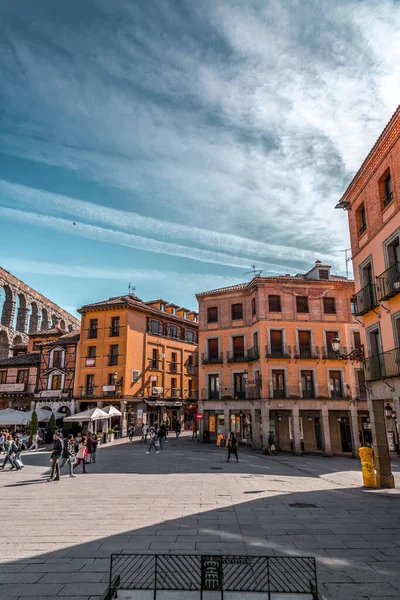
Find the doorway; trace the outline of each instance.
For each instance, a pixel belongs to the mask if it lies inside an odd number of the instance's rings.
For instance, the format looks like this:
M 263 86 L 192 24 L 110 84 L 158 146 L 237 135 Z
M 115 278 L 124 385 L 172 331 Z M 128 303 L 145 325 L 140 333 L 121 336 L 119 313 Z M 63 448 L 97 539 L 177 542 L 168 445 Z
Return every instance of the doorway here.
M 353 447 L 352 449 L 351 430 L 350 425 L 348 419 L 342 417 L 340 424 L 340 431 L 342 451 L 344 453 L 352 453 Z

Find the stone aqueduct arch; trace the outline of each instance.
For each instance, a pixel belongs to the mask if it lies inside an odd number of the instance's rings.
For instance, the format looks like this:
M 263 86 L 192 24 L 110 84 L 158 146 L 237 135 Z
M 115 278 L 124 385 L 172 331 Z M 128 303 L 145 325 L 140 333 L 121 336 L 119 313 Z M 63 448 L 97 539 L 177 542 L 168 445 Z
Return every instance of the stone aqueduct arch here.
M 10 356 L 12 344 L 28 341 L 28 334 L 54 327 L 58 322 L 63 329 L 70 331 L 79 327 L 79 320 L 29 286 L 24 283 L 11 274 L 0 267 L 0 359 Z

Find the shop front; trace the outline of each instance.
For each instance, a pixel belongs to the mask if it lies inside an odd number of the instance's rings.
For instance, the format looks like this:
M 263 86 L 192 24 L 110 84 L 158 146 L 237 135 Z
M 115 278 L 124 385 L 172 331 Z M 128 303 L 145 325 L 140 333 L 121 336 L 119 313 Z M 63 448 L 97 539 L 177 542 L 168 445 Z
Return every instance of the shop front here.
M 192 430 L 192 426 L 196 421 L 196 416 L 198 409 L 197 402 L 191 403 L 186 402 L 183 407 L 183 428 L 186 430 Z
M 136 410 L 136 427 L 140 430 L 142 424 L 153 425 L 162 423 L 166 424 L 169 429 L 173 430 L 177 421 L 181 422 L 181 417 L 183 406 L 183 402 L 160 399 L 148 399 L 150 400 L 145 400 L 143 404 L 140 404 Z

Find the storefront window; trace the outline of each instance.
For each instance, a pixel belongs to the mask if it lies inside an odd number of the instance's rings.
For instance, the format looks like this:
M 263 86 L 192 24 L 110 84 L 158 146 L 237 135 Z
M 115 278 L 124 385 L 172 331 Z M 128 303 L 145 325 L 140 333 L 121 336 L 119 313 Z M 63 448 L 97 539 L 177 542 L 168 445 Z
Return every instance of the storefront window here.
M 224 414 L 217 416 L 217 432 L 218 436 L 220 434 L 225 435 L 225 423 Z

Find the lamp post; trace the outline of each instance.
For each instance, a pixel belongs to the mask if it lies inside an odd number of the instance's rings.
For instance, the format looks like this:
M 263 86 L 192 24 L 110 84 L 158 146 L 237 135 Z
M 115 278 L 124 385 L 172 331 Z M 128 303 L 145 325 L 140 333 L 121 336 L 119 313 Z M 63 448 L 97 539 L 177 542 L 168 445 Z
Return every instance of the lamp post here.
M 384 408 L 386 418 L 389 419 L 393 418 L 392 417 L 393 410 L 390 404 L 388 403 L 387 403 Z
M 331 341 L 332 348 L 336 355 L 339 360 L 349 360 L 362 363 L 364 364 L 365 360 L 364 351 L 363 347 L 354 349 L 354 350 L 347 354 L 342 353 L 340 352 L 341 344 L 339 337 L 333 337 Z

